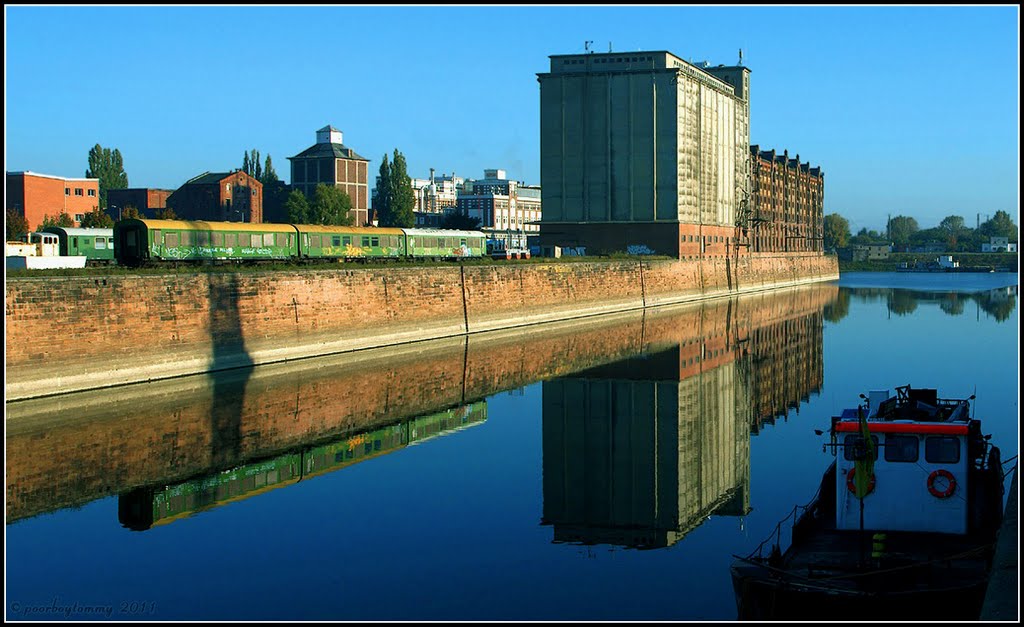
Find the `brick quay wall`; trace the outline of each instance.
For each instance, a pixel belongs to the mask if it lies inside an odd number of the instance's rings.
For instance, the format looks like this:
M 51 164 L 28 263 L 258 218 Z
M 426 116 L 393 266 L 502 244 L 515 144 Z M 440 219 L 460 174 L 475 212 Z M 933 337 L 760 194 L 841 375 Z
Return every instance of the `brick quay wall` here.
M 9 279 L 6 284 L 6 401 L 11 401 L 391 345 L 686 302 L 714 297 L 838 279 L 838 266 L 834 257 L 795 254 L 694 261 L 625 261 L 401 268 L 397 267 L 262 272 L 27 278 Z

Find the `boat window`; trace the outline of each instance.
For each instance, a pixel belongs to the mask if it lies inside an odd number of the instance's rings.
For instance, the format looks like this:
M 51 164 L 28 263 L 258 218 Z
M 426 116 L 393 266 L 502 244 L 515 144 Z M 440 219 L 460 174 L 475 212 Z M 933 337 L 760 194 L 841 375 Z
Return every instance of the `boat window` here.
M 855 458 L 854 454 L 855 444 L 862 439 L 860 435 L 854 434 L 850 434 L 845 437 L 843 442 L 844 458 L 848 461 L 853 461 Z M 873 460 L 877 460 L 878 456 L 879 442 L 878 436 L 874 435 L 870 435 L 874 449 L 874 453 L 872 457 Z
M 919 440 L 917 436 L 911 435 L 890 435 L 886 436 L 884 447 L 884 457 L 886 461 L 897 462 L 916 462 L 919 457 Z
M 930 463 L 948 463 L 946 464 L 958 463 L 960 458 L 960 443 L 958 437 L 948 436 L 934 436 L 926 438 L 925 445 L 926 461 Z

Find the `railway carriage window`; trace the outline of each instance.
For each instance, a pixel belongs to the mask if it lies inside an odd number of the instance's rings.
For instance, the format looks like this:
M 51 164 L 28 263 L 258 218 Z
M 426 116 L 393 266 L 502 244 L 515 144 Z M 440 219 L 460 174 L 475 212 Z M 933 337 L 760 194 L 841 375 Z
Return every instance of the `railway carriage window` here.
M 460 246 L 466 247 L 465 246 L 467 245 L 467 241 L 465 238 L 461 238 L 463 239 L 460 239 Z
M 164 240 L 164 245 L 167 247 L 177 247 L 179 243 L 179 237 L 177 233 L 167 233 Z
M 375 236 L 371 238 L 371 246 L 374 247 L 379 247 L 379 237 Z
M 292 234 L 288 234 L 287 244 L 289 249 L 294 248 L 294 235 Z
M 181 244 L 187 246 L 192 244 L 192 232 L 185 231 L 180 233 L 181 240 Z
M 958 437 L 948 436 L 934 436 L 925 438 L 925 445 L 926 461 L 929 463 L 942 463 L 949 464 L 958 463 L 960 458 L 960 443 Z
M 341 244 L 341 237 L 339 236 L 332 236 L 332 246 L 340 246 Z
M 286 234 L 282 233 L 277 233 L 279 234 L 275 234 L 275 239 L 277 247 L 285 247 L 287 238 L 286 239 Z
M 226 233 L 225 236 L 225 247 L 236 247 L 238 244 L 238 233 Z
M 211 234 L 212 244 L 216 246 L 222 247 L 224 245 L 225 233 L 216 232 Z
M 344 236 L 342 239 L 343 245 L 347 247 L 351 245 L 351 236 Z
M 96 238 L 95 248 L 98 250 L 106 250 L 106 240 L 100 236 Z
M 845 437 L 843 441 L 844 457 L 847 461 L 853 461 L 855 444 L 862 439 L 860 435 L 850 434 Z M 872 457 L 873 461 L 878 459 L 879 440 L 876 435 L 870 435 L 874 448 L 874 454 Z
M 259 247 L 262 241 L 262 237 L 258 234 L 250 234 L 250 245 L 253 247 Z
M 273 233 L 267 233 L 263 235 L 263 242 L 264 246 L 269 247 L 273 246 L 275 238 Z
M 367 236 L 363 236 L 361 239 L 361 246 L 365 247 L 369 247 L 370 238 Z
M 897 462 L 917 462 L 919 455 L 919 440 L 917 436 L 911 435 L 887 435 L 884 444 L 884 457 L 886 461 Z
M 204 231 L 196 234 L 196 239 L 197 245 L 202 246 L 208 246 L 210 243 L 210 233 Z

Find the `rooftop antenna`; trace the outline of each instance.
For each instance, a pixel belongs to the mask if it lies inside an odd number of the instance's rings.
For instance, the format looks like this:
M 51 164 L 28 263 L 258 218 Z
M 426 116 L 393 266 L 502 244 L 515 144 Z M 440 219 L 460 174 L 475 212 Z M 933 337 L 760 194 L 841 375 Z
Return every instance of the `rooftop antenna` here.
M 739 58 L 738 65 L 741 66 L 743 65 L 743 52 L 741 47 L 739 50 Z
M 591 40 L 586 40 L 585 43 L 585 51 L 588 51 L 592 53 L 592 51 L 590 51 L 590 45 L 594 42 Z
M 609 47 L 608 52 L 611 53 L 612 51 L 612 42 L 609 41 Z

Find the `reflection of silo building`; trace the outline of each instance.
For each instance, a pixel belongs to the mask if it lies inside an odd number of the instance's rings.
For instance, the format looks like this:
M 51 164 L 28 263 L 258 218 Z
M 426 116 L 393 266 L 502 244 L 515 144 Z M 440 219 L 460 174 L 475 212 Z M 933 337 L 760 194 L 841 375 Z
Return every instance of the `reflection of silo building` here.
M 572 376 L 543 383 L 543 524 L 554 525 L 554 542 L 606 543 L 641 548 L 667 547 L 677 541 L 711 514 L 737 515 L 747 513 L 749 472 L 749 405 L 744 386 L 737 381 L 732 352 L 723 348 L 705 371 L 702 366 L 712 359 L 701 340 L 646 356 L 584 371 Z
M 749 130 L 749 70 L 741 66 L 710 66 L 706 63 L 691 64 L 664 50 L 599 54 L 551 55 L 549 73 L 540 73 L 541 187 L 543 211 L 540 236 L 541 246 L 585 246 L 588 253 L 634 250 L 687 258 L 736 254 L 737 222 L 743 218 L 750 177 Z

